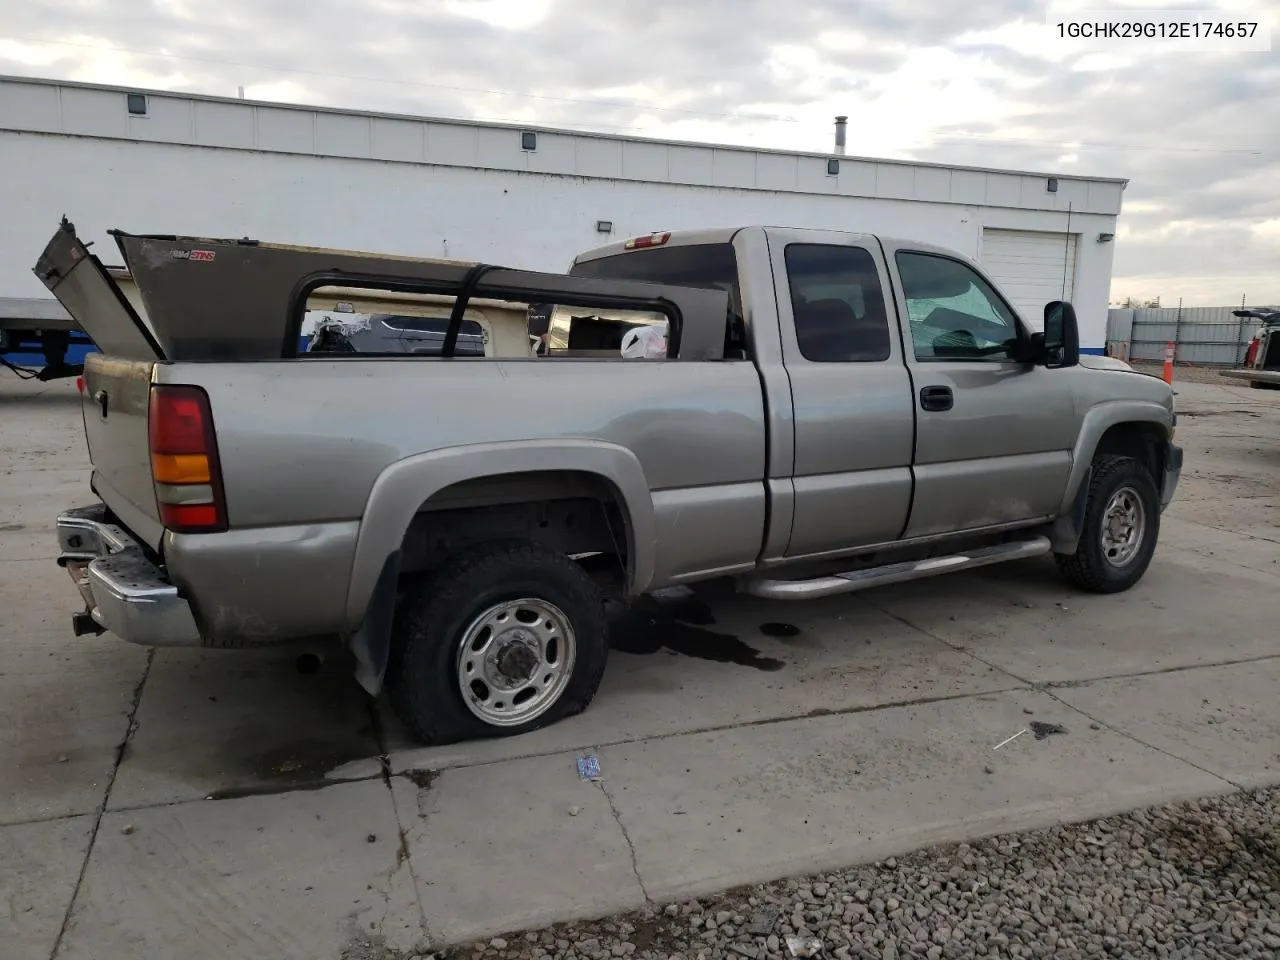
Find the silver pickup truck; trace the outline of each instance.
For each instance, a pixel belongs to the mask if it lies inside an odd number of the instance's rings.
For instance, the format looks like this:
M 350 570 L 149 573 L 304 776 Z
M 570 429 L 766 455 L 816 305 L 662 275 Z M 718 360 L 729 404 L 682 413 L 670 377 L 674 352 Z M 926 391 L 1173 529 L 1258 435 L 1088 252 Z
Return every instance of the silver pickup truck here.
M 764 598 L 807 599 L 1050 553 L 1074 586 L 1099 593 L 1129 589 L 1146 571 L 1182 467 L 1171 388 L 1116 361 L 1080 356 L 1074 310 L 1060 301 L 1045 306 L 1043 332 L 1033 332 L 975 262 L 922 243 L 849 233 L 763 227 L 655 234 L 581 254 L 566 275 L 240 240 L 113 234 L 137 290 L 131 301 L 64 220 L 34 269 L 99 346 L 79 384 L 97 502 L 57 517 L 61 557 L 87 605 L 72 625 L 149 645 L 245 646 L 337 636 L 354 652 L 359 682 L 373 694 L 384 686 L 415 734 L 433 743 L 526 731 L 583 710 L 598 689 L 610 643 L 604 601 L 715 578 L 734 578 L 740 590 Z M 439 348 L 423 354 L 304 351 L 297 340 L 310 295 L 330 287 L 452 298 Z M 475 302 L 553 305 L 551 349 L 540 355 L 524 335 L 505 340 L 520 347 L 479 356 L 457 355 L 457 337 Z M 612 315 L 661 326 L 657 359 L 624 359 Z

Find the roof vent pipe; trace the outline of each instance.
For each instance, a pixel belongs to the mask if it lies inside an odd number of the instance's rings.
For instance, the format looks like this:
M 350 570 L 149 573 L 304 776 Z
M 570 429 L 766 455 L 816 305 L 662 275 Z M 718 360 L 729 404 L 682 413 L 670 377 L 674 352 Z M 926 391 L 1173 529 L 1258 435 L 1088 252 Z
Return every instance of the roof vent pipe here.
M 847 116 L 835 116 L 835 153 L 841 156 L 845 155 L 846 149 L 846 138 Z

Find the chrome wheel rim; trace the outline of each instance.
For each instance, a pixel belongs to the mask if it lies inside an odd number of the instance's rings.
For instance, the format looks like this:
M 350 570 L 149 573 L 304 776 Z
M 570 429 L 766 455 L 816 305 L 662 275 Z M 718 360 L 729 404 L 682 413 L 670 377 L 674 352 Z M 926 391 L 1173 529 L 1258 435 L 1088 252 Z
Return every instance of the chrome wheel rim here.
M 1109 564 L 1117 567 L 1126 565 L 1133 560 L 1141 548 L 1145 536 L 1146 522 L 1146 511 L 1141 498 L 1135 489 L 1125 486 L 1114 492 L 1108 502 L 1102 518 L 1102 554 Z
M 572 675 L 576 656 L 575 636 L 567 616 L 555 605 L 537 598 L 523 598 L 498 603 L 478 615 L 465 630 L 457 651 L 457 680 L 464 703 L 478 719 L 494 727 L 509 727 L 527 723 L 547 711 L 561 697 Z

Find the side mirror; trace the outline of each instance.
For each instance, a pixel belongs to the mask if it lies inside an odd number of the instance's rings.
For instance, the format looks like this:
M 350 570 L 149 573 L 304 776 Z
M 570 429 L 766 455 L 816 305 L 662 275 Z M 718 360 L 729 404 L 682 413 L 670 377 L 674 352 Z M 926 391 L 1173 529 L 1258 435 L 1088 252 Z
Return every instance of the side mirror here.
M 1044 309 L 1044 325 L 1042 363 L 1047 368 L 1062 368 L 1078 365 L 1080 353 L 1078 325 L 1073 306 L 1069 302 L 1061 301 L 1047 303 Z

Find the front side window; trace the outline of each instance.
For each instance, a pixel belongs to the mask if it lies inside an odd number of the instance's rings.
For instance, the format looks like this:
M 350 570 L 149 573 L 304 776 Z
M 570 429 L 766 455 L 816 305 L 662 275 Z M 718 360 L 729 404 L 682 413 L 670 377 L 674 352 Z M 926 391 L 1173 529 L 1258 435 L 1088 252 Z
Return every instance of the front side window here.
M 890 354 L 890 333 L 884 299 L 874 258 L 867 250 L 859 247 L 813 244 L 791 244 L 786 247 L 784 255 L 791 297 L 797 341 L 801 355 L 810 362 L 871 362 L 888 360 Z
M 1018 322 L 1013 312 L 982 276 L 962 262 L 933 254 L 899 251 L 896 260 L 906 302 L 915 357 L 919 360 L 951 359 L 1006 360 L 1019 335 Z

